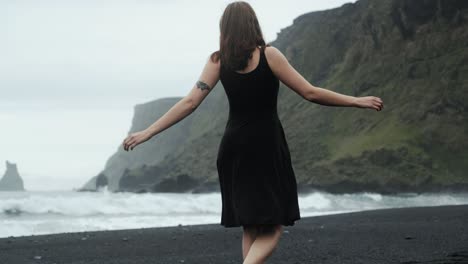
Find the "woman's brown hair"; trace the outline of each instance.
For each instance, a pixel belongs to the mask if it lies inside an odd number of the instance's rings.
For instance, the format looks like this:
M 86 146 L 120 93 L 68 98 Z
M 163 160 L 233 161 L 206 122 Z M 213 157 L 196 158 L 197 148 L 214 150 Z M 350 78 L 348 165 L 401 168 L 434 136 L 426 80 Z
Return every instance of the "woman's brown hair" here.
M 220 20 L 220 49 L 211 55 L 211 60 L 215 62 L 221 59 L 221 64 L 224 68 L 236 71 L 245 69 L 248 64 L 248 60 L 252 57 L 252 53 L 257 46 L 266 46 L 263 36 L 257 17 L 252 7 L 247 2 L 241 1 L 236 1 L 227 5 Z

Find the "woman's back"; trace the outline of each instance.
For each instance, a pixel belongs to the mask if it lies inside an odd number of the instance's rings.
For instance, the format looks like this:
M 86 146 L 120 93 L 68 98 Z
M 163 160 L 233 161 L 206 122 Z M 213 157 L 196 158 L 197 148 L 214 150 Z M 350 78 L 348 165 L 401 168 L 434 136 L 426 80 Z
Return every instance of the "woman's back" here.
M 253 64 L 254 55 L 252 61 L 249 71 L 242 73 L 232 70 L 226 69 L 221 63 L 220 72 L 220 79 L 226 92 L 228 98 L 230 109 L 230 119 L 242 120 L 260 118 L 266 116 L 273 117 L 277 116 L 277 98 L 279 86 L 279 81 L 269 67 L 265 54 L 266 46 L 257 47 L 258 54 L 257 65 Z
M 220 72 L 220 79 L 227 94 L 229 105 L 229 118 L 220 145 L 217 158 L 217 165 L 223 203 L 221 224 L 227 227 L 231 227 L 252 224 L 274 224 L 293 225 L 295 220 L 300 219 L 295 177 L 285 136 L 277 111 L 277 100 L 279 85 L 279 81 L 270 69 L 265 54 L 265 46 L 256 48 L 259 52 L 258 62 L 255 66 L 250 64 L 250 70 L 242 73 L 227 69 L 221 63 Z

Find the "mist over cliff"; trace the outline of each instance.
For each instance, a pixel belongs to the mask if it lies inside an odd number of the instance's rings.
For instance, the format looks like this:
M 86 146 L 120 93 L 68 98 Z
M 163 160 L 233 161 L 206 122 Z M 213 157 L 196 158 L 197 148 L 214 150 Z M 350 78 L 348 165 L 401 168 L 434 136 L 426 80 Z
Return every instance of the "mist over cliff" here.
M 355 96 L 375 95 L 384 99 L 385 107 L 381 112 L 364 109 L 324 106 L 308 102 L 285 86 L 281 84 L 278 105 L 278 110 L 287 138 L 300 191 L 318 189 L 334 192 L 371 191 L 385 193 L 410 191 L 415 192 L 468 189 L 468 36 L 468 0 L 428 0 L 422 1 L 400 0 L 360 0 L 332 9 L 307 13 L 295 19 L 292 25 L 281 30 L 276 40 L 270 44 L 283 52 L 294 67 L 313 85 Z M 217 150 L 227 121 L 228 101 L 220 81 L 198 110 L 185 119 L 130 152 L 124 152 L 121 145 L 99 174 L 88 182 L 84 189 L 94 190 L 98 185 L 109 185 L 109 190 L 142 192 L 147 191 L 210 191 L 219 189 L 216 167 Z M 130 133 L 148 127 L 181 98 L 163 98 L 136 107 Z

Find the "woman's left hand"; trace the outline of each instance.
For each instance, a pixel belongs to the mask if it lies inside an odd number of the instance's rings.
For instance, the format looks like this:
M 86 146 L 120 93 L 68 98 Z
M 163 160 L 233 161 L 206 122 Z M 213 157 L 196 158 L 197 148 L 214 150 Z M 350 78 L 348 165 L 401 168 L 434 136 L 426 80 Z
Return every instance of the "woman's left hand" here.
M 129 135 L 128 136 L 123 142 L 123 144 L 124 150 L 128 151 L 129 149 L 132 150 L 138 145 L 150 139 L 152 136 L 147 130 L 143 130 L 143 131 L 136 132 Z

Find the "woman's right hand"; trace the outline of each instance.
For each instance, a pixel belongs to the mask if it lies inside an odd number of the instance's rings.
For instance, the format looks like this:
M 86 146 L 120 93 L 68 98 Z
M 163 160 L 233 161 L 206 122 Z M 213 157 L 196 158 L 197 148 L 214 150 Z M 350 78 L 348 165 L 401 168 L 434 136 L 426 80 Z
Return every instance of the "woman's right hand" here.
M 143 130 L 138 132 L 132 133 L 126 137 L 126 138 L 123 142 L 123 146 L 125 151 L 132 150 L 138 145 L 148 140 L 152 137 L 151 133 L 147 130 Z
M 365 96 L 363 97 L 356 97 L 355 102 L 355 106 L 361 108 L 369 108 L 374 109 L 377 111 L 381 111 L 383 108 L 383 102 L 381 98 L 374 96 Z

